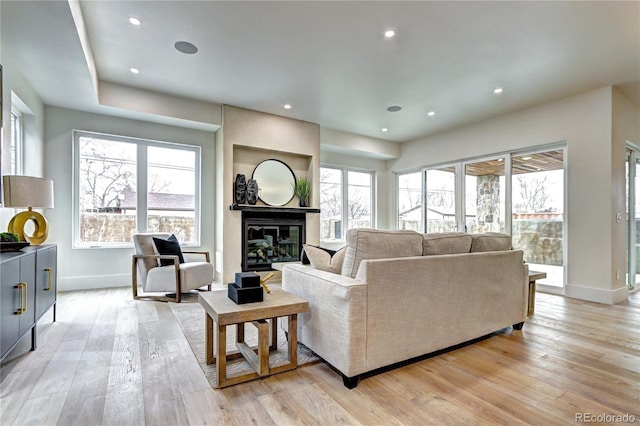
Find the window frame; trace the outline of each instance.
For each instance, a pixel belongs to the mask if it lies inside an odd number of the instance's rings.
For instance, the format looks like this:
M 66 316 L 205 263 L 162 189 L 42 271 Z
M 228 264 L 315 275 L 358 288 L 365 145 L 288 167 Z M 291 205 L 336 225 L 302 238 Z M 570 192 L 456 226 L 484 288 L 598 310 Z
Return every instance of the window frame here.
M 10 146 L 9 174 L 14 175 L 20 175 L 23 173 L 24 133 L 24 114 L 19 108 L 12 104 L 10 116 L 11 135 Z M 12 156 L 16 156 L 13 159 Z
M 420 210 L 421 224 L 421 230 L 424 231 L 426 218 L 426 210 L 424 201 L 426 198 L 426 184 L 425 180 L 426 176 L 426 168 L 418 168 L 394 172 L 393 171 L 394 192 L 393 190 L 394 216 L 394 225 L 395 229 L 400 229 L 400 208 L 399 204 L 400 200 L 400 190 L 399 186 L 400 182 L 400 177 L 404 175 L 420 173 L 421 185 L 420 191 L 422 199 Z
M 321 242 L 326 243 L 344 242 L 346 237 L 346 232 L 348 229 L 348 199 L 349 183 L 348 178 L 349 172 L 354 172 L 358 173 L 369 174 L 371 179 L 370 191 L 371 223 L 372 228 L 376 228 L 376 200 L 375 196 L 376 192 L 376 172 L 375 170 L 333 165 L 331 164 L 321 164 L 320 169 L 330 169 L 340 171 L 341 175 L 342 214 L 341 219 L 342 226 L 340 239 L 323 239 L 321 235 Z
M 136 233 L 147 232 L 148 221 L 147 196 L 147 174 L 148 170 L 147 147 L 157 147 L 182 150 L 194 152 L 194 171 L 195 177 L 194 186 L 194 230 L 195 242 L 181 242 L 181 246 L 188 247 L 197 247 L 201 245 L 201 189 L 202 185 L 201 162 L 201 146 L 173 142 L 161 141 L 97 132 L 81 130 L 72 130 L 72 136 L 73 140 L 72 149 L 73 166 L 72 171 L 72 204 L 73 208 L 72 221 L 72 249 L 132 248 L 133 242 L 122 243 L 102 242 L 84 242 L 80 240 L 80 198 L 79 194 L 80 188 L 80 137 L 98 138 L 115 142 L 134 143 L 137 151 L 136 164 L 136 185 L 137 189 L 136 210 Z

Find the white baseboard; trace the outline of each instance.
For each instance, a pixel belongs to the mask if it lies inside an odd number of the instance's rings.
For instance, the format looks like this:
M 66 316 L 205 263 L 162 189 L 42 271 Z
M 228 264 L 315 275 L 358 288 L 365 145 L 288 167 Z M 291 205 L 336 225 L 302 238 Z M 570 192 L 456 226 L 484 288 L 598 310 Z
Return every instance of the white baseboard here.
M 131 274 L 120 274 L 118 275 L 83 276 L 77 277 L 58 277 L 58 291 L 62 291 L 85 290 L 105 288 L 122 287 L 131 287 Z
M 629 292 L 626 286 L 611 290 L 580 286 L 576 285 L 565 285 L 565 296 L 572 298 L 589 301 L 606 304 L 615 304 L 627 300 L 628 294 Z

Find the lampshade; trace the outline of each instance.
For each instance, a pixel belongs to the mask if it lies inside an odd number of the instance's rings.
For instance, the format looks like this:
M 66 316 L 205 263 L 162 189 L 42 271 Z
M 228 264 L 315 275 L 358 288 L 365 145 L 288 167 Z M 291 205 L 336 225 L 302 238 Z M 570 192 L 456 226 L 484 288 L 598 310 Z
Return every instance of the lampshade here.
M 46 239 L 48 235 L 48 225 L 46 220 L 42 214 L 32 211 L 32 208 L 54 208 L 54 200 L 53 181 L 49 179 L 35 177 L 15 175 L 5 175 L 3 179 L 4 207 L 24 208 L 28 208 L 28 211 L 24 211 L 17 214 L 10 220 L 7 231 L 16 234 L 21 241 L 27 241 L 33 244 L 42 244 Z M 33 223 L 34 231 L 32 235 L 25 234 L 24 228 L 27 223 Z
M 18 208 L 54 208 L 54 200 L 53 181 L 50 179 L 36 177 L 15 175 L 4 175 L 3 180 L 4 206 Z

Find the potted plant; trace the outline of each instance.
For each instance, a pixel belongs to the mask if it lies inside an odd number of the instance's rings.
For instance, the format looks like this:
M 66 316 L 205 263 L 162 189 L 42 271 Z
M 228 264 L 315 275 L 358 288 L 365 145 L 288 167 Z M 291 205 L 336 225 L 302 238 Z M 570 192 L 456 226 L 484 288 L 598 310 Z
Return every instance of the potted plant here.
M 299 199 L 299 203 L 300 207 L 307 207 L 309 204 L 311 189 L 311 184 L 309 180 L 305 177 L 299 177 L 296 181 L 294 186 L 294 190 Z

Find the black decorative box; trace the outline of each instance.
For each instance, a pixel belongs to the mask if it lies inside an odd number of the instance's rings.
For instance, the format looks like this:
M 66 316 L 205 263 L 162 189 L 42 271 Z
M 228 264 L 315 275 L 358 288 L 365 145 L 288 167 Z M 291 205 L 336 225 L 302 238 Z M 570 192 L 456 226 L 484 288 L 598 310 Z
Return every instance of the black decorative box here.
M 253 272 L 242 272 L 238 273 L 235 273 L 235 283 L 238 287 L 243 288 L 249 288 L 260 287 L 260 277 L 257 273 Z
M 263 302 L 263 289 L 261 286 L 255 287 L 245 287 L 243 288 L 239 287 L 234 283 L 228 283 L 228 297 L 232 300 L 237 304 L 241 304 L 257 302 Z

